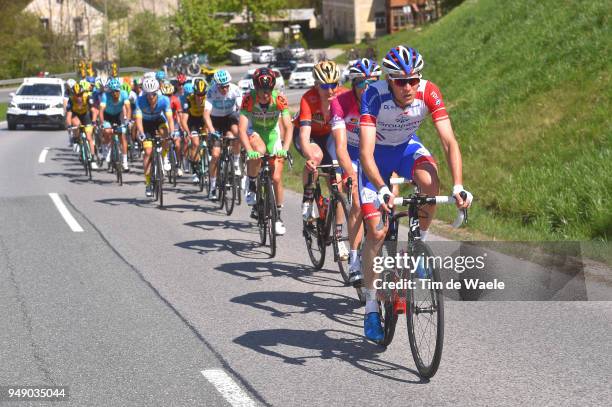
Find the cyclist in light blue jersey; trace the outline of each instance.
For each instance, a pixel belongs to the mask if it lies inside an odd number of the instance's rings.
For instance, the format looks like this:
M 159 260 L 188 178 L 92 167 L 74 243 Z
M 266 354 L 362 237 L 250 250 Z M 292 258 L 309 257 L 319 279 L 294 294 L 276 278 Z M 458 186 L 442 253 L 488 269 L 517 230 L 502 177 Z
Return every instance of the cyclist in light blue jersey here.
M 110 157 L 111 151 L 110 144 L 113 131 L 112 125 L 120 126 L 128 121 L 131 117 L 131 107 L 128 93 L 122 90 L 120 81 L 114 78 L 109 81 L 108 86 L 109 91 L 102 94 L 100 101 L 100 119 L 104 126 L 103 139 L 103 147 L 107 150 L 102 152 L 106 159 L 107 163 L 110 162 Z M 126 134 L 127 130 L 126 126 L 121 127 L 122 134 L 121 138 L 122 148 L 122 164 L 124 171 L 129 171 L 127 156 L 127 139 Z

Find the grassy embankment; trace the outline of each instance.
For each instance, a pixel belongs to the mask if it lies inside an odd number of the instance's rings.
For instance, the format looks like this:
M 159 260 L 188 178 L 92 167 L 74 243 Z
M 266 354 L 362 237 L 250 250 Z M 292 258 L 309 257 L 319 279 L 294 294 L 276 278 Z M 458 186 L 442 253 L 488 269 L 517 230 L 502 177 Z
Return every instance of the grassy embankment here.
M 380 57 L 391 47 L 400 44 L 412 45 L 423 54 L 425 62 L 424 77 L 436 83 L 443 93 L 463 155 L 465 185 L 476 197 L 468 229 L 472 238 L 490 238 L 504 240 L 609 240 L 612 236 L 612 113 L 610 10 L 605 0 L 557 2 L 550 0 L 538 2 L 518 1 L 501 4 L 493 0 L 467 1 L 438 22 L 417 33 L 409 30 L 380 38 L 375 44 Z M 427 120 L 418 134 L 440 163 L 442 191 L 450 191 L 451 182 L 445 159 L 433 126 Z M 454 215 L 453 208 L 441 208 L 436 217 L 449 222 Z
M 6 113 L 8 105 L 7 103 L 0 103 L 0 121 L 4 121 L 6 118 Z

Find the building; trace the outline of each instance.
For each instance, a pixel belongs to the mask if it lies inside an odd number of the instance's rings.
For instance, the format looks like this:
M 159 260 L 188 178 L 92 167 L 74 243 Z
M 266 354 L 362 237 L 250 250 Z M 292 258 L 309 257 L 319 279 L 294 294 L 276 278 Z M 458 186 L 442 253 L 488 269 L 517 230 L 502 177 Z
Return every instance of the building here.
M 357 43 L 369 37 L 372 38 L 391 33 L 416 25 L 433 18 L 437 1 L 431 0 L 322 0 L 322 19 L 323 33 L 326 40 L 351 42 Z
M 267 20 L 270 24 L 270 29 L 268 33 L 269 40 L 279 40 L 284 34 L 283 29 L 296 24 L 300 26 L 301 33 L 308 39 L 310 31 L 317 28 L 317 21 L 314 8 L 304 8 L 302 9 L 281 9 L 276 16 L 268 16 Z M 220 12 L 215 14 L 216 17 L 225 19 L 226 23 L 239 28 L 247 23 L 246 8 L 242 13 L 226 12 Z
M 25 11 L 39 16 L 41 24 L 46 28 L 51 30 L 55 33 L 74 36 L 74 44 L 76 51 L 77 57 L 98 59 L 102 57 L 103 50 L 96 43 L 96 39 L 103 34 L 104 26 L 104 15 L 103 11 L 95 7 L 86 0 L 34 0 L 26 6 Z

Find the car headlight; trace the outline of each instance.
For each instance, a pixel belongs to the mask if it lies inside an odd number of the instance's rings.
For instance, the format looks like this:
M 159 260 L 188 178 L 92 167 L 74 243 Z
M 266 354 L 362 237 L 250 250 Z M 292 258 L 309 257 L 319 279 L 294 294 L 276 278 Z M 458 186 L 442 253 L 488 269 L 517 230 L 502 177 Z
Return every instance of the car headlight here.
M 17 106 L 18 105 L 14 102 L 12 100 L 9 104 L 9 108 L 16 108 Z
M 57 103 L 54 107 L 55 108 L 63 108 L 64 106 L 63 102 L 61 102 Z

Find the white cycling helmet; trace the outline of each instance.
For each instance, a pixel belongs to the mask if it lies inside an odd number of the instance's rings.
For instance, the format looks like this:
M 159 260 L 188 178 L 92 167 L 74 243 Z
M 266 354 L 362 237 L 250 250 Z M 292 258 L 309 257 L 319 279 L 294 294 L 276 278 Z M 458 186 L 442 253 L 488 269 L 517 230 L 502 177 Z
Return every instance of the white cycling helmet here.
M 67 80 L 66 83 L 70 90 L 71 89 L 72 89 L 74 85 L 77 82 L 73 79 L 71 78 Z
M 155 78 L 155 72 L 147 72 L 143 74 L 143 79 L 146 78 Z
M 401 76 L 416 77 L 420 78 L 424 63 L 423 58 L 417 50 L 413 48 L 407 48 L 401 45 L 391 49 L 382 61 L 382 70 L 390 77 L 396 77 Z
M 143 80 L 142 84 L 142 88 L 145 93 L 154 93 L 158 91 L 160 87 L 159 82 L 155 77 L 148 77 Z

